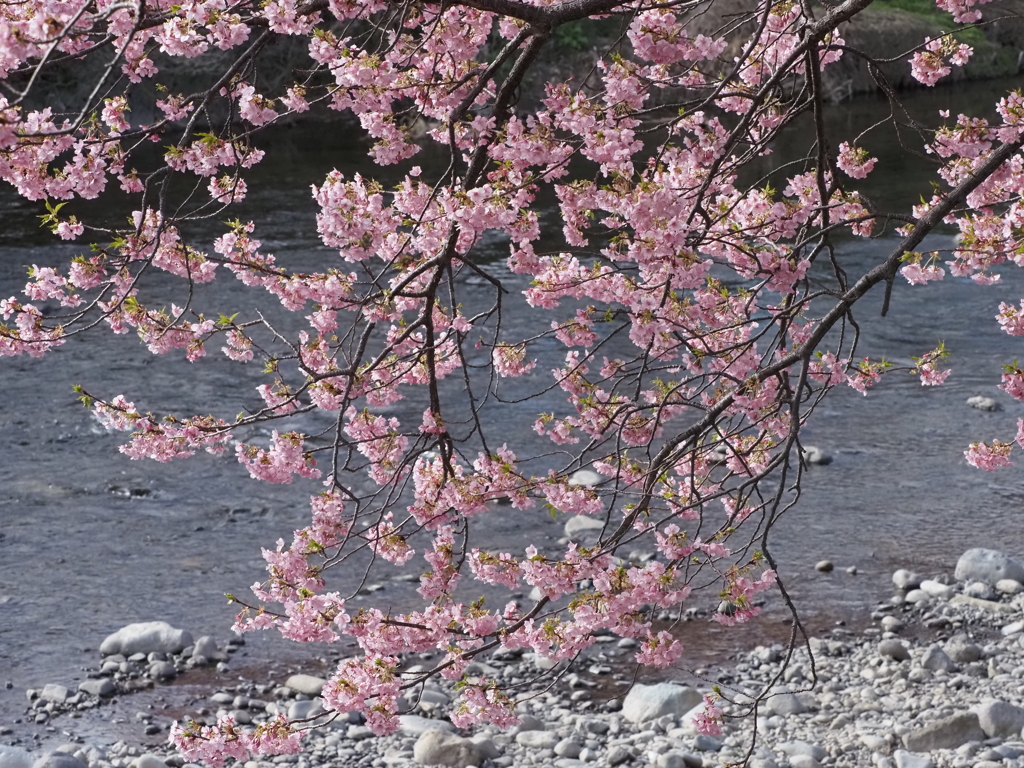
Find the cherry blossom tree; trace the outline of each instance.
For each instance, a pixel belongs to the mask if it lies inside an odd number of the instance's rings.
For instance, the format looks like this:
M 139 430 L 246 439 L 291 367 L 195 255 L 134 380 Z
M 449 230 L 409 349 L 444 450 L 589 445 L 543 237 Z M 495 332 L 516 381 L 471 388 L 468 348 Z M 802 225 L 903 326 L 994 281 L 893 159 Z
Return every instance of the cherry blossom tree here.
M 501 681 L 465 675 L 471 660 L 496 649 L 528 649 L 556 661 L 573 659 L 602 631 L 639 639 L 638 663 L 666 667 L 686 657 L 672 626 L 655 625 L 652 611 L 682 605 L 695 589 L 723 595 L 716 621 L 733 626 L 756 616 L 759 592 L 777 589 L 788 602 L 768 541 L 773 522 L 797 500 L 805 466 L 800 431 L 824 395 L 845 384 L 863 393 L 893 367 L 861 355 L 855 307 L 871 290 L 888 294 L 899 275 L 916 285 L 952 274 L 991 284 L 1002 262 L 1024 263 L 1024 97 L 1015 92 L 999 100 L 996 120 L 961 115 L 917 136 L 938 171 L 933 196 L 908 210 L 883 211 L 856 188 L 875 166 L 862 135 L 831 135 L 824 120 L 829 68 L 843 57 L 866 58 L 842 41 L 842 26 L 872 2 L 752 1 L 745 12 L 716 13 L 716 0 L 239 0 L 25 0 L 0 13 L 0 176 L 33 202 L 56 237 L 92 246 L 63 269 L 32 267 L 23 297 L 0 301 L 0 354 L 41 356 L 80 333 L 136 333 L 152 352 L 200 361 L 208 352 L 266 366 L 260 408 L 241 414 L 144 414 L 122 393 L 82 392 L 103 425 L 131 433 L 121 450 L 133 459 L 171 461 L 202 451 L 233 454 L 255 480 L 304 484 L 312 522 L 264 554 L 268 575 L 241 604 L 236 631 L 271 629 L 299 642 L 358 641 L 362 655 L 342 662 L 322 693 L 329 711 L 361 711 L 378 735 L 396 728 L 402 693 L 436 675 L 461 682 L 452 722 L 514 724 L 513 694 Z M 246 194 L 249 170 L 263 158 L 259 133 L 277 122 L 324 119 L 332 110 L 360 124 L 386 183 L 328 167 L 311 194 L 320 238 L 331 253 L 318 272 L 298 272 L 262 247 L 259 221 L 232 221 L 211 244 L 188 235 L 191 220 L 226 218 Z M 483 517 L 545 507 L 554 514 L 586 515 L 604 523 L 598 540 L 545 556 L 534 543 L 509 553 L 470 545 Z M 177 725 L 174 738 L 190 760 L 297 751 L 303 726 L 278 717 L 252 731 L 231 722 Z M 330 579 L 364 556 L 377 569 L 423 556 L 419 610 L 354 609 Z M 577 78 L 541 83 L 535 71 L 562 28 L 594 17 L 616 30 L 594 50 L 594 70 Z M 488 426 L 487 409 L 550 392 L 561 391 L 560 407 L 523 425 L 550 443 L 549 451 L 529 453 Z M 198 304 L 195 285 L 233 278 L 304 321 L 294 333 L 264 314 Z M 950 35 L 922 42 L 899 59 L 929 86 L 966 62 L 972 49 Z M 844 269 L 841 243 L 896 230 L 899 244 L 861 275 Z M 806 156 L 761 173 L 777 139 L 806 114 L 815 136 Z M 1024 435 L 969 446 L 966 458 L 983 470 L 1005 465 Z M 78 72 L 77 102 L 55 111 L 39 88 L 51 71 Z M 922 352 L 911 371 L 928 387 L 945 380 L 942 347 Z M 463 595 L 535 587 L 540 598 L 490 608 Z M 304 61 L 286 73 L 272 67 L 267 52 L 281 40 L 299 41 Z M 397 651 L 441 651 L 441 660 L 423 673 L 401 675 Z M 175 65 L 190 58 L 207 63 L 202 90 L 180 90 Z M 151 291 L 152 274 L 177 277 L 182 297 L 167 309 Z M 982 20 L 974 0 L 937 0 L 959 26 Z M 328 414 L 334 427 L 316 443 L 293 424 L 310 413 Z M 537 310 L 529 333 L 510 331 L 507 306 L 518 300 Z M 940 225 L 960 230 L 952 252 L 917 250 Z M 484 237 L 508 243 L 505 272 L 478 257 Z M 565 347 L 562 364 L 539 372 L 534 351 L 549 342 Z M 995 318 L 1008 334 L 1024 335 L 1024 301 Z M 657 559 L 630 563 L 623 548 L 645 537 L 656 545 Z M 275 426 L 269 445 L 238 441 L 239 430 L 264 422 Z M 1013 363 L 1003 376 L 1003 390 L 1024 400 L 1024 371 Z M 129 200 L 128 224 L 85 200 Z M 425 153 L 444 153 L 446 168 L 430 174 L 415 163 Z M 512 296 L 502 278 L 509 273 L 529 278 L 526 292 Z M 557 207 L 562 232 L 540 225 L 544 205 Z M 701 723 L 714 731 L 723 713 L 711 697 Z M 389 407 L 401 400 L 423 416 L 402 422 Z M 63 308 L 44 316 L 45 301 Z

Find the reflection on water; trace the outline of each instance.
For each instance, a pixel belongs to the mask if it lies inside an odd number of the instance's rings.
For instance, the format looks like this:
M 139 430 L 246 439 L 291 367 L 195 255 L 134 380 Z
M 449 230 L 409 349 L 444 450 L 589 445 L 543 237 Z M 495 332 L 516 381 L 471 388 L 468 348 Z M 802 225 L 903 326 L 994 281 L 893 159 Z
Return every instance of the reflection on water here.
M 302 524 L 308 508 L 305 497 L 320 487 L 270 486 L 251 482 L 233 458 L 200 457 L 171 465 L 134 464 L 116 451 L 117 438 L 100 432 L 70 390 L 74 382 L 103 395 L 136 391 L 140 408 L 185 413 L 211 409 L 227 417 L 254 403 L 261 372 L 214 355 L 196 365 L 150 355 L 133 339 L 103 332 L 77 339 L 43 359 L 0 359 L 0 428 L 4 434 L 3 481 L 0 485 L 0 669 L 15 687 L 0 691 L 0 724 L 22 715 L 25 689 L 56 681 L 69 684 L 96 660 L 94 651 L 107 633 L 128 622 L 163 618 L 198 633 L 225 637 L 232 617 L 223 593 L 242 593 L 263 574 L 259 550 Z M 945 341 L 955 373 L 939 390 L 922 390 L 915 376 L 895 375 L 864 397 L 851 390 L 838 392 L 824 403 L 804 438 L 836 456 L 833 464 L 809 470 L 800 504 L 775 529 L 770 544 L 795 599 L 811 613 L 840 618 L 861 612 L 871 596 L 885 593 L 890 571 L 905 566 L 929 572 L 950 571 L 959 553 L 970 546 L 993 546 L 1024 555 L 1024 529 L 1018 518 L 1024 486 L 1017 468 L 990 475 L 967 467 L 961 453 L 968 442 L 1013 434 L 1024 408 L 995 389 L 1003 363 L 1023 356 L 1019 341 L 1000 332 L 993 318 L 1000 301 L 1017 301 L 1024 292 L 1024 279 L 1007 270 L 1002 284 L 985 288 L 957 278 L 915 289 L 897 282 L 888 319 L 878 317 L 881 295 L 868 296 L 860 310 L 862 353 L 903 363 Z M 250 195 L 238 217 L 258 220 L 257 235 L 280 261 L 295 269 L 323 268 L 337 257 L 317 241 L 310 188 L 331 167 L 369 175 L 360 146 L 296 128 L 273 135 L 275 150 L 249 180 Z M 24 265 L 59 263 L 77 252 L 35 229 L 37 206 L 2 196 L 0 297 L 15 294 L 24 279 Z M 883 208 L 928 192 L 926 165 L 873 138 L 865 144 L 881 160 L 866 189 Z M 543 510 L 519 514 L 500 506 L 475 521 L 478 540 L 515 549 L 522 546 L 522 534 L 553 544 L 562 527 Z M 536 403 L 493 405 L 485 413 L 494 433 L 529 449 L 545 447 L 529 429 L 538 412 L 559 407 L 554 394 Z M 503 268 L 504 244 L 490 244 L 492 268 L 509 289 L 505 320 L 510 338 L 536 325 L 538 315 L 521 300 L 522 280 Z M 230 314 L 265 301 L 227 279 L 201 288 L 196 298 Z M 831 118 L 848 139 L 885 115 L 886 105 L 866 99 L 832 109 Z M 843 240 L 840 258 L 851 275 L 865 270 L 895 244 L 890 236 L 871 241 Z M 916 115 L 929 123 L 962 94 L 942 90 L 909 98 Z M 249 645 L 252 657 L 323 655 L 323 648 L 299 649 L 264 637 Z M 516 386 L 543 388 L 548 370 L 565 354 L 554 343 L 531 351 L 542 360 L 536 373 Z M 372 600 L 406 604 L 413 592 L 408 584 L 386 581 Z M 997 397 L 1005 409 L 990 414 L 965 407 L 966 398 L 977 393 Z M 193 227 L 192 236 L 208 243 L 224 225 L 212 220 Z M 808 145 L 806 136 L 775 147 L 775 158 L 791 156 Z M 990 104 L 1001 85 L 972 87 L 978 105 Z M 697 623 L 687 627 L 690 646 L 701 646 L 708 632 Z M 428 175 L 438 171 L 445 158 L 427 155 L 418 159 Z M 837 563 L 833 574 L 817 574 L 812 565 L 825 557 Z M 547 211 L 547 228 L 560 228 L 554 209 Z M 714 643 L 729 643 L 735 635 L 716 631 Z M 299 425 L 308 433 L 327 425 L 325 421 Z M 857 565 L 860 575 L 846 574 L 847 565 Z M 780 612 L 769 612 L 766 621 L 780 621 Z M 932 247 L 949 244 L 939 235 Z

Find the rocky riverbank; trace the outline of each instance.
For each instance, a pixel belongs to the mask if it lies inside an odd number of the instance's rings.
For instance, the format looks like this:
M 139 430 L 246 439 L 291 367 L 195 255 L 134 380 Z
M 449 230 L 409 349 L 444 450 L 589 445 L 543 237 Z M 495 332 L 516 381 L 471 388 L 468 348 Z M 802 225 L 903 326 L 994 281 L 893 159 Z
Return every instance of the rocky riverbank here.
M 668 669 L 663 683 L 630 686 L 633 671 L 629 664 L 635 640 L 606 636 L 570 668 L 555 667 L 533 655 L 502 651 L 471 665 L 468 673 L 497 678 L 519 687 L 521 725 L 506 732 L 487 727 L 460 733 L 443 715 L 455 694 L 444 680 L 408 694 L 399 732 L 376 739 L 356 714 L 337 719 L 307 734 L 305 753 L 246 763 L 245 768 L 411 768 L 422 765 L 498 768 L 513 766 L 703 768 L 748 762 L 752 768 L 815 768 L 819 766 L 895 768 L 985 768 L 1024 766 L 1024 619 L 1024 565 L 994 550 L 972 549 L 962 555 L 953 573 L 927 578 L 903 569 L 893 574 L 894 596 L 872 612 L 873 625 L 857 636 L 840 626 L 790 651 L 781 645 L 761 646 L 737 657 L 731 666 L 699 679 Z M 163 740 L 169 717 L 190 716 L 202 721 L 230 712 L 239 724 L 249 725 L 282 710 L 292 719 L 315 717 L 322 712 L 317 696 L 325 679 L 306 673 L 259 681 L 231 677 L 229 659 L 242 643 L 218 644 L 159 622 L 126 626 L 104 641 L 102 662 L 74 692 L 53 683 L 28 692 L 28 720 L 67 736 L 68 743 L 46 752 L 0 743 L 0 768 L 188 768 L 182 759 L 162 743 L 86 743 L 75 735 L 75 718 L 97 707 L 132 708 L 135 692 L 169 687 L 170 680 L 216 666 L 222 674 L 210 689 L 163 712 L 138 712 L 135 718 L 148 736 Z M 720 736 L 701 735 L 694 724 L 705 695 L 717 696 L 725 716 Z M 404 657 L 410 672 L 423 660 L 412 654 Z

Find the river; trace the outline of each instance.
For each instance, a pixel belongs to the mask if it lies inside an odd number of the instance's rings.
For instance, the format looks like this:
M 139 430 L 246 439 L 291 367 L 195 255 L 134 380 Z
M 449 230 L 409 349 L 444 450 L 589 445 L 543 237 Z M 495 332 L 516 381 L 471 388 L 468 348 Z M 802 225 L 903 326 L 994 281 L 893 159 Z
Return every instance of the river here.
M 0 479 L 0 725 L 13 729 L 4 739 L 61 741 L 70 721 L 57 721 L 50 733 L 23 722 L 26 689 L 54 681 L 71 686 L 97 664 L 97 647 L 107 634 L 128 623 L 162 618 L 193 632 L 227 639 L 233 614 L 223 594 L 242 593 L 264 574 L 259 550 L 303 524 L 315 484 L 276 486 L 253 482 L 233 458 L 200 457 L 167 465 L 131 462 L 116 450 L 120 437 L 104 433 L 74 397 L 73 383 L 103 396 L 135 392 L 139 408 L 183 414 L 212 410 L 227 417 L 254 403 L 259 367 L 233 364 L 216 353 L 192 366 L 176 355 L 153 357 L 132 337 L 101 332 L 76 337 L 43 359 L 0 358 L 0 428 L 4 437 Z M 797 602 L 815 626 L 862 621 L 874 600 L 888 593 L 890 572 L 905 566 L 930 574 L 951 572 L 960 552 L 972 546 L 990 546 L 1024 556 L 1024 527 L 1019 518 L 1024 482 L 1017 466 L 992 474 L 969 468 L 962 455 L 969 442 L 1013 435 L 1024 407 L 996 389 L 1003 364 L 1024 356 L 1020 340 L 1003 334 L 993 318 L 1001 301 L 1016 303 L 1024 293 L 1024 276 L 1006 268 L 1001 284 L 985 288 L 955 277 L 915 289 L 898 278 L 888 318 L 880 318 L 881 294 L 869 295 L 857 310 L 863 331 L 861 352 L 901 364 L 945 341 L 954 373 L 943 387 L 926 389 L 906 373 L 887 377 L 865 397 L 845 388 L 827 399 L 805 432 L 805 443 L 820 446 L 835 457 L 830 465 L 810 468 L 800 504 L 783 518 L 774 535 L 774 552 Z M 249 178 L 250 195 L 239 217 L 257 219 L 264 248 L 293 269 L 320 268 L 335 255 L 318 243 L 309 188 L 332 167 L 372 174 L 349 130 L 327 125 L 312 131 L 281 129 L 270 138 L 276 148 Z M 79 251 L 35 228 L 40 207 L 18 199 L 0 190 L 0 297 L 14 295 L 25 281 L 25 265 L 58 265 Z M 926 168 L 909 162 L 891 139 L 867 145 L 881 160 L 866 189 L 885 207 L 929 193 Z M 727 633 L 698 622 L 686 626 L 687 664 L 705 664 L 731 649 L 778 633 L 785 612 L 771 603 L 764 621 L 751 630 Z M 499 508 L 480 519 L 480 537 L 507 546 L 523 546 L 522 534 L 552 543 L 563 526 L 541 508 L 525 514 Z M 971 83 L 969 94 L 954 88 L 908 96 L 908 110 L 933 125 L 941 108 L 985 110 L 1008 85 Z M 290 668 L 339 654 L 338 649 L 300 648 L 271 637 L 250 639 L 242 666 Z M 535 414 L 555 407 L 551 400 L 489 409 L 496 431 L 530 448 Z M 492 268 L 512 290 L 506 316 L 511 335 L 536 321 L 518 292 L 526 285 L 503 267 L 504 245 L 492 243 Z M 829 120 L 851 137 L 888 111 L 881 101 L 863 99 L 830 108 Z M 870 240 L 843 239 L 840 254 L 848 274 L 860 274 L 894 246 L 892 234 Z M 250 311 L 261 298 L 224 276 L 196 297 L 232 311 Z M 93 719 L 88 732 L 99 741 L 142 733 L 134 723 L 111 724 L 104 716 Z M 385 580 L 373 603 L 408 604 L 411 586 Z M 980 394 L 997 398 L 1004 410 L 986 413 L 965 406 L 967 397 Z M 563 354 L 553 345 L 536 350 L 544 372 Z M 785 157 L 807 142 L 797 135 L 790 146 L 779 144 L 775 156 Z M 191 233 L 207 243 L 221 228 L 212 223 Z M 825 557 L 838 566 L 831 574 L 817 574 L 812 565 Z M 949 246 L 948 233 L 934 236 L 930 247 Z M 560 227 L 552 209 L 543 225 Z M 441 158 L 421 159 L 427 170 Z

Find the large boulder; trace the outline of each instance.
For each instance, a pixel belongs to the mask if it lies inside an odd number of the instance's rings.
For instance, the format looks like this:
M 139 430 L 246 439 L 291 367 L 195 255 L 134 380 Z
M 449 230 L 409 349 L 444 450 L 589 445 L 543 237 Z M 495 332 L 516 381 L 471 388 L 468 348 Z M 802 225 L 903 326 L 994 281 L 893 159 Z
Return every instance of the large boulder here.
M 36 758 L 29 752 L 17 746 L 12 746 L 0 743 L 0 768 L 31 768 Z
M 653 685 L 635 684 L 622 703 L 622 715 L 632 723 L 639 724 L 655 720 L 666 715 L 681 716 L 700 704 L 703 698 L 699 692 L 690 687 L 669 683 L 660 683 Z
M 939 749 L 954 749 L 969 741 L 984 741 L 986 736 L 980 725 L 978 715 L 974 712 L 962 712 L 930 723 L 906 733 L 903 738 L 905 748 L 912 752 L 929 752 Z
M 478 746 L 468 739 L 464 738 L 445 730 L 433 729 L 425 732 L 418 738 L 414 746 L 414 759 L 422 765 L 434 766 L 439 765 L 454 768 L 463 768 L 480 765 L 481 757 Z
M 174 628 L 164 620 L 131 624 L 106 637 L 100 647 L 100 653 L 104 655 L 121 654 L 127 657 L 137 653 L 149 654 L 154 653 L 176 653 L 193 644 L 193 637 L 188 631 Z
M 1024 709 L 1018 706 L 1000 700 L 988 699 L 973 708 L 977 714 L 980 725 L 986 736 L 990 738 L 998 737 L 1004 739 L 1018 736 L 1024 726 Z
M 958 561 L 955 572 L 955 578 L 959 581 L 979 581 L 989 585 L 994 585 L 1001 580 L 1010 579 L 1020 582 L 1024 582 L 1024 567 L 1004 553 L 995 550 L 980 548 L 974 548 L 963 553 Z

